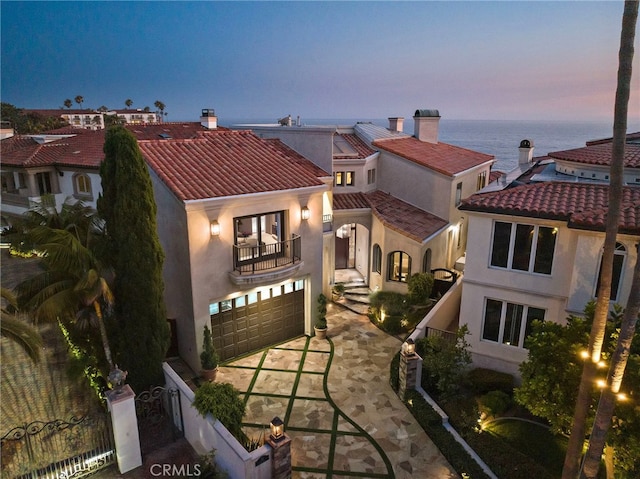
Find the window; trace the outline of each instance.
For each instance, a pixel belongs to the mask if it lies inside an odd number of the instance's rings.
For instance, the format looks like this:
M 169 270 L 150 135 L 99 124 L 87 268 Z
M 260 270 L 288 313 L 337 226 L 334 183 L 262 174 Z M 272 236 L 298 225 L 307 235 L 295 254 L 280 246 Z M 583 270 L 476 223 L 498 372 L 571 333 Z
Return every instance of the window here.
M 367 182 L 370 186 L 370 184 L 374 184 L 376 180 L 376 169 L 374 168 L 372 169 L 368 169 L 367 172 Z
M 610 296 L 610 301 L 616 301 L 618 297 L 624 263 L 626 255 L 626 247 L 621 243 L 616 243 L 614 253 L 612 278 Z M 602 262 L 602 252 L 600 258 L 600 264 L 598 274 L 598 278 L 594 296 L 597 297 L 600 286 L 600 281 Z
M 525 340 L 531 332 L 531 327 L 534 320 L 544 320 L 545 313 L 544 309 L 492 299 L 486 299 L 482 339 L 516 347 L 524 347 Z
M 92 195 L 91 182 L 89 176 L 85 174 L 76 174 L 73 178 L 73 183 L 76 196 L 91 197 Z
M 50 175 L 47 171 L 42 173 L 36 173 L 36 182 L 38 186 L 39 192 L 40 195 L 51 194 L 52 192 Z
M 486 186 L 487 175 L 487 171 L 483 171 L 478 175 L 477 180 L 476 190 L 480 190 Z
M 396 251 L 389 254 L 389 260 L 388 281 L 407 282 L 411 272 L 411 257 L 404 252 Z
M 461 202 L 462 198 L 462 183 L 458 183 L 456 186 L 455 202 L 455 206 L 459 206 Z
M 234 218 L 234 227 L 235 241 L 239 261 L 252 261 L 256 260 L 260 261 L 263 257 L 283 254 L 284 230 L 284 211 L 279 211 L 264 214 Z
M 382 254 L 380 246 L 376 243 L 373 247 L 372 262 L 372 272 L 377 272 L 375 273 L 381 274 L 381 268 Z
M 557 232 L 557 228 L 541 226 L 502 222 L 496 221 L 494 225 L 493 240 L 490 262 L 491 266 L 550 275 L 551 272 Z
M 430 273 L 431 271 L 431 262 L 432 252 L 430 248 L 425 251 L 423 259 L 423 265 L 422 272 L 425 272 Z
M 338 171 L 334 173 L 334 178 L 335 186 L 353 186 L 355 183 L 355 172 L 353 171 L 341 172 L 343 171 Z

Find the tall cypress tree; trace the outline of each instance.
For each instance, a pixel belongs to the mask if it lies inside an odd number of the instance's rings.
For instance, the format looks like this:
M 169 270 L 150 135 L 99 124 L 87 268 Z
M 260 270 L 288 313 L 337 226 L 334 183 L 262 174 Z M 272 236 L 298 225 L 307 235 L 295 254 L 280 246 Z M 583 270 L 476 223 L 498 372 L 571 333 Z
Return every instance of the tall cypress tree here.
M 164 288 L 162 273 L 164 254 L 157 235 L 156 208 L 151 180 L 147 167 L 134 136 L 122 126 L 114 126 L 107 131 L 104 148 L 105 157 L 100 169 L 103 192 L 97 200 L 98 212 L 105 222 L 106 237 L 105 254 L 107 261 L 112 264 L 115 272 L 114 294 L 115 298 L 114 321 L 114 333 L 116 362 L 121 369 L 128 371 L 127 379 L 135 391 L 140 392 L 152 386 L 163 384 L 162 362 L 169 344 L 169 330 L 163 296 Z

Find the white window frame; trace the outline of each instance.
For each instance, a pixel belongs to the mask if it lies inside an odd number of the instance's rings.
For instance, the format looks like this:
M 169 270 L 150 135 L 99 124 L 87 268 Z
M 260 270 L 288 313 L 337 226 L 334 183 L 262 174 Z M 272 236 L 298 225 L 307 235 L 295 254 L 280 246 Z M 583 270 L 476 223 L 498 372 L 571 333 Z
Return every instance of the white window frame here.
M 557 235 L 559 228 L 546 225 L 539 225 L 527 223 L 521 223 L 506 221 L 494 220 L 492 230 L 492 236 L 489 251 L 489 267 L 517 272 L 548 276 L 552 276 L 555 256 L 555 249 L 558 243 Z M 546 228 L 551 230 L 556 236 L 554 243 L 554 248 L 551 259 L 551 270 L 549 273 L 543 272 L 538 272 L 534 271 L 536 260 L 538 239 L 540 228 Z M 528 268 L 526 270 L 513 267 L 517 227 L 520 225 L 529 227 L 533 227 L 533 235 L 530 252 Z M 493 253 L 495 238 L 496 223 L 510 224 L 511 226 L 509 241 L 509 248 L 506 266 L 493 265 Z
M 524 349 L 524 343 L 526 339 L 527 319 L 530 307 L 544 311 L 542 321 L 545 320 L 547 309 L 539 307 L 517 303 L 513 303 L 508 301 L 485 296 L 483 310 L 481 336 L 481 341 Z M 522 306 L 522 313 L 520 319 L 520 328 L 518 340 L 518 344 L 512 344 L 508 342 L 504 343 L 504 338 L 507 310 L 509 305 L 518 306 Z M 485 338 L 485 332 L 487 308 L 488 301 L 493 301 L 501 303 L 501 307 L 499 331 L 497 340 Z

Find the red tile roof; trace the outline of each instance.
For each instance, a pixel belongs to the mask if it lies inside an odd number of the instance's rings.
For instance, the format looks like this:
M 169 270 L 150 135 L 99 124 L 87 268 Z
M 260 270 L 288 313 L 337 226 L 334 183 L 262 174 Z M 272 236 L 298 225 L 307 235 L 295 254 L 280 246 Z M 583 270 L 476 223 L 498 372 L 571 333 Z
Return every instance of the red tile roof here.
M 473 195 L 462 202 L 460 209 L 465 210 L 528 217 L 567 221 L 569 227 L 599 231 L 604 231 L 606 214 L 608 209 L 608 185 L 597 184 L 551 182 L 543 182 L 522 185 L 495 192 Z M 619 233 L 640 235 L 640 187 L 623 187 L 623 197 L 622 212 L 619 224 Z
M 548 156 L 555 159 L 569 161 L 584 164 L 606 166 L 610 166 L 612 153 L 612 142 L 606 143 L 591 143 L 586 147 L 549 153 Z M 625 146 L 624 163 L 624 167 L 629 168 L 640 168 L 640 144 L 627 142 Z
M 370 208 L 373 214 L 387 227 L 420 243 L 447 225 L 447 221 L 428 212 L 420 209 L 389 194 L 381 191 L 374 191 L 369 193 L 356 193 L 334 194 L 334 210 L 344 210 Z
M 489 183 L 493 182 L 505 175 L 506 175 L 506 173 L 501 171 L 496 170 L 492 170 L 490 173 L 489 178 Z
M 38 144 L 32 138 L 25 136 L 18 136 L 0 142 L 0 149 L 2 157 L 2 164 L 18 167 L 28 168 L 40 166 L 62 166 L 97 169 L 104 157 L 103 148 L 105 134 L 104 130 L 63 129 L 55 132 L 66 131 L 75 135 L 43 144 Z
M 203 133 L 196 138 L 175 140 L 140 140 L 139 145 L 144 157 L 161 179 L 180 200 L 190 200 L 231 196 L 271 191 L 285 190 L 325 185 L 318 177 L 331 176 L 278 140 L 263 140 L 249 131 L 217 130 Z
M 347 143 L 354 148 L 358 155 L 357 158 L 363 159 L 368 157 L 374 154 L 377 151 L 371 148 L 355 134 L 340 134 L 341 137 L 344 138 Z M 347 155 L 334 155 L 333 158 L 336 159 L 348 159 L 353 158 L 353 156 Z
M 394 154 L 448 176 L 453 176 L 466 170 L 493 160 L 494 156 L 440 142 L 436 143 L 423 142 L 413 137 L 396 139 L 382 139 L 374 141 L 373 145 Z
M 219 127 L 215 130 L 209 130 L 197 122 L 168 122 L 164 123 L 145 124 L 135 125 L 125 125 L 125 127 L 133 133 L 138 140 L 155 140 L 164 138 L 169 139 L 190 139 L 197 138 L 202 132 L 228 131 L 228 129 L 223 127 Z

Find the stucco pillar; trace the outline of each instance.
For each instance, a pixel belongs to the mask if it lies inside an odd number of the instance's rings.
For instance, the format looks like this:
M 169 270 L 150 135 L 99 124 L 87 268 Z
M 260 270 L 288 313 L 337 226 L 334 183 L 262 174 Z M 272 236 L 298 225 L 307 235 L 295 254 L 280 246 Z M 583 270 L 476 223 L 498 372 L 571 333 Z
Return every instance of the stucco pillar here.
M 112 424 L 118 467 L 121 475 L 142 465 L 142 460 L 139 436 L 135 406 L 135 395 L 130 386 L 125 384 L 106 393 L 108 407 L 111 413 Z

